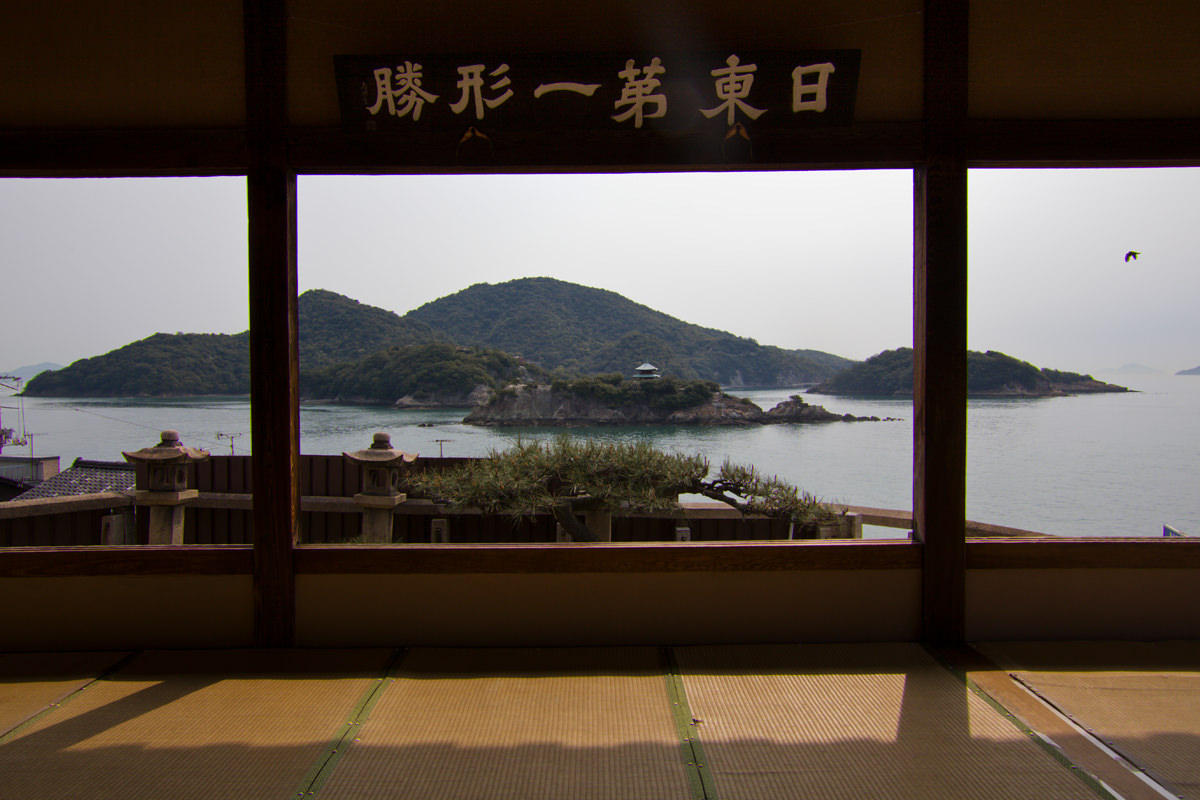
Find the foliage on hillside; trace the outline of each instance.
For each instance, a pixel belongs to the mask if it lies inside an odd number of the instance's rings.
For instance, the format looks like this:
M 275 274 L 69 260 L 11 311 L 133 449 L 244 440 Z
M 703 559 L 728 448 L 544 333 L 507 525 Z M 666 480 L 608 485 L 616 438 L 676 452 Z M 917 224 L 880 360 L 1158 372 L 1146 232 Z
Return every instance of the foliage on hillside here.
M 431 343 L 386 348 L 353 362 L 345 362 L 303 373 L 301 377 L 302 397 L 370 403 L 391 403 L 408 396 L 417 401 L 440 402 L 455 401 L 465 403 L 468 395 L 478 386 L 498 388 L 529 375 L 529 371 L 515 358 L 499 351 L 476 348 L 465 348 L 443 343 Z
M 788 351 L 812 360 L 829 368 L 832 374 L 836 374 L 859 362 L 829 353 L 822 351 L 810 349 L 798 349 Z
M 409 351 L 416 363 L 407 365 L 380 351 L 447 341 L 500 349 L 569 374 L 611 372 L 627 374 L 642 360 L 652 360 L 666 375 L 738 385 L 794 385 L 830 376 L 844 359 L 828 354 L 790 352 L 683 322 L 634 303 L 614 293 L 547 279 L 529 279 L 492 286 L 482 284 L 416 310 L 405 317 L 323 290 L 311 290 L 298 297 L 301 392 L 308 397 L 353 397 L 372 402 L 391 402 L 410 393 L 429 397 L 467 391 L 478 385 L 499 386 L 516 375 L 513 358 L 502 364 L 497 355 L 465 357 L 450 345 Z M 160 334 L 38 377 L 26 386 L 30 396 L 178 396 L 196 394 L 244 394 L 248 392 L 248 333 L 235 334 Z
M 554 380 L 551 385 L 555 391 L 565 392 L 615 407 L 630 406 L 643 406 L 662 411 L 670 411 L 694 407 L 710 400 L 714 392 L 719 391 L 719 385 L 710 381 L 688 381 L 667 377 L 656 379 L 627 379 L 618 372 L 572 380 Z
M 245 394 L 249 392 L 248 334 L 172 334 L 158 333 L 100 356 L 79 360 L 60 370 L 42 372 L 27 383 L 25 393 L 31 396 L 103 397 L 223 394 Z
M 315 370 L 335 363 L 353 361 L 387 347 L 433 342 L 440 339 L 428 326 L 414 320 L 401 317 L 390 311 L 365 304 L 327 290 L 309 290 L 300 295 L 298 302 L 300 364 L 302 370 Z
M 1043 395 L 1074 391 L 1126 391 L 1122 388 L 1102 383 L 1084 374 L 1038 367 L 997 351 L 967 351 L 968 394 L 987 395 Z M 811 391 L 824 394 L 870 396 L 911 396 L 913 389 L 913 352 L 911 348 L 899 348 L 882 352 L 841 372 L 833 378 L 815 387 Z
M 652 361 L 663 373 L 685 379 L 711 380 L 726 385 L 765 386 L 793 385 L 825 379 L 852 362 L 829 354 L 813 354 L 760 345 L 754 340 L 691 324 L 633 302 L 618 294 L 548 278 L 526 278 L 498 284 L 480 284 L 417 308 L 405 317 L 422 322 L 448 338 L 461 343 L 498 348 L 536 362 L 549 369 L 561 367 L 584 373 L 629 372 L 641 361 Z
M 75 362 L 67 367 L 38 375 L 27 384 L 26 391 L 30 396 L 113 397 L 126 396 L 177 396 L 211 394 L 247 394 L 249 390 L 249 332 L 237 334 L 159 333 L 105 354 Z M 354 360 L 387 346 L 432 341 L 438 337 L 426 326 L 325 290 L 311 290 L 298 297 L 300 369 L 318 369 L 340 361 Z

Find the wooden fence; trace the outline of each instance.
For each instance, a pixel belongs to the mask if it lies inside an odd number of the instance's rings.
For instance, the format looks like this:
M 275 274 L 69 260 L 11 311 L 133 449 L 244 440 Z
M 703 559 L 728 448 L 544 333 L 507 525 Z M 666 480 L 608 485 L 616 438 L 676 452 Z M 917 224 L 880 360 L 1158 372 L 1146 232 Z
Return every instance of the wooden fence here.
M 106 543 L 104 535 L 118 525 L 122 531 L 134 529 L 134 506 L 131 498 L 118 492 L 91 495 L 0 503 L 0 547 L 93 545 Z
M 121 494 L 89 495 L 87 500 L 69 497 L 5 504 L 0 517 L 0 547 L 104 544 L 117 542 L 105 535 L 118 521 L 125 526 L 124 543 L 148 542 L 148 509 L 134 506 L 130 497 Z M 252 489 L 250 456 L 214 456 L 197 464 L 188 486 L 199 491 L 201 497 L 186 506 L 184 530 L 186 544 L 251 544 L 253 527 L 250 497 Z M 361 467 L 339 455 L 304 455 L 300 463 L 300 490 L 303 502 L 298 539 L 303 543 L 339 543 L 355 541 L 361 534 L 361 512 L 349 499 L 361 489 Z M 475 513 L 453 513 L 428 503 L 401 505 L 393 519 L 393 541 L 424 544 L 433 541 L 433 519 L 445 519 L 450 543 L 555 542 L 557 525 L 550 516 L 513 517 Z M 745 518 L 731 509 L 687 515 L 692 541 L 787 539 L 788 523 L 764 518 Z M 669 516 L 614 516 L 612 522 L 613 542 L 675 541 L 678 520 Z M 467 460 L 459 458 L 417 460 L 414 469 L 446 469 Z M 145 486 L 145 472 L 138 470 L 138 486 Z

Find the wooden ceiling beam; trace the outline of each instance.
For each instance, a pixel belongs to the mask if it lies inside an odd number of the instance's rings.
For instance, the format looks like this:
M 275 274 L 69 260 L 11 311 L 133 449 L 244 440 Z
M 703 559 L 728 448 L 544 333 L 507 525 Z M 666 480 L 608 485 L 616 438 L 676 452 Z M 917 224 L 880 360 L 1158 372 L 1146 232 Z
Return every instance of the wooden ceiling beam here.
M 912 168 L 922 160 L 924 131 L 920 122 L 859 123 L 852 127 L 793 133 L 783 161 L 746 164 L 634 164 L 622 156 L 621 142 L 559 143 L 550 159 L 545 157 L 544 142 L 516 142 L 507 160 L 486 166 L 465 166 L 413 155 L 413 148 L 390 138 L 370 139 L 335 128 L 287 127 L 282 130 L 291 167 L 298 173 L 403 174 L 438 172 L 511 172 L 764 169 L 855 169 Z M 37 130 L 0 130 L 0 177 L 128 177 L 246 175 L 252 161 L 245 128 L 200 128 Z M 966 119 L 963 145 L 969 167 L 1121 167 L 1200 166 L 1200 119 L 997 120 Z
M 134 177 L 244 175 L 249 162 L 245 131 L 240 128 L 193 129 L 15 130 L 0 131 L 0 177 Z

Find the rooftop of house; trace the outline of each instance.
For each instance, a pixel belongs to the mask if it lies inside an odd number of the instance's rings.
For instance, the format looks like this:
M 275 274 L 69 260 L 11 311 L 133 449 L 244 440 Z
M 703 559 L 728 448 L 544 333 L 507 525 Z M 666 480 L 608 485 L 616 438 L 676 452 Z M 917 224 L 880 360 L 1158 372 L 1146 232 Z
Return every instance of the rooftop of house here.
M 0 501 L 10 500 L 31 488 L 31 485 L 22 480 L 10 478 L 0 475 Z
M 129 463 L 91 460 L 77 458 L 71 466 L 14 498 L 16 500 L 26 500 L 106 492 L 119 492 L 133 489 L 135 481 L 135 466 Z

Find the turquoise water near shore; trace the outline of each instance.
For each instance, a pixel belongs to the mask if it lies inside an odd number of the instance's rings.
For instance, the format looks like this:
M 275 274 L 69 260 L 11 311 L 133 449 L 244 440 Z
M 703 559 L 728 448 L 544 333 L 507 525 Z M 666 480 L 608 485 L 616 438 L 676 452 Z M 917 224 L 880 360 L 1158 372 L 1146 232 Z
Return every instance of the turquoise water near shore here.
M 1069 536 L 1161 536 L 1163 523 L 1200 536 L 1200 377 L 1167 375 L 1129 376 L 1096 375 L 1138 390 L 1130 393 L 1035 399 L 972 399 L 968 406 L 967 516 L 975 520 Z M 778 475 L 827 500 L 850 504 L 911 509 L 912 401 L 806 395 L 807 400 L 836 412 L 897 418 L 901 421 L 764 426 L 745 428 L 610 427 L 568 429 L 567 434 L 619 441 L 646 440 L 666 450 L 705 454 L 715 466 L 726 458 Z M 249 402 L 243 398 L 196 398 L 173 400 L 26 399 L 25 427 L 34 434 L 34 455 L 60 455 L 64 468 L 76 457 L 119 461 L 121 451 L 155 444 L 159 430 L 176 427 L 187 445 L 229 454 L 231 439 L 216 434 L 241 434 L 231 440 L 238 453 L 250 452 Z M 461 425 L 463 409 L 419 410 L 305 404 L 301 411 L 301 450 L 306 453 L 338 453 L 368 446 L 375 431 L 390 431 L 395 447 L 429 456 L 481 456 L 523 438 L 552 438 L 562 431 L 548 428 L 494 429 Z M 796 390 L 732 391 L 769 408 Z M 29 455 L 29 448 L 8 447 L 5 456 Z M 17 411 L 4 408 L 5 426 L 13 425 Z M 18 398 L 4 398 L 4 406 L 16 406 Z

